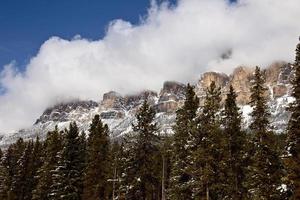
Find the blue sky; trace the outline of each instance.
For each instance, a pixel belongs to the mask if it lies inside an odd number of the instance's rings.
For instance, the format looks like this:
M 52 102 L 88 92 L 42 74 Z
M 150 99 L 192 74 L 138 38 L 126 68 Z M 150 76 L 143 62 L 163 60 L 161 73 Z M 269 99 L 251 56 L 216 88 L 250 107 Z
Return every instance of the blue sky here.
M 4 65 L 15 59 L 19 67 L 24 67 L 31 57 L 36 54 L 41 44 L 51 36 L 57 36 L 68 39 L 79 33 L 83 38 L 98 39 L 102 37 L 106 27 L 110 20 L 121 18 L 137 24 L 140 16 L 146 15 L 149 4 L 149 0 L 132 0 L 128 1 L 120 0 L 25 0 L 1 0 L 0 7 L 0 71 Z
M 70 39 L 78 34 L 85 38 L 92 39 L 98 39 L 104 36 L 106 26 L 112 20 L 121 18 L 134 24 L 138 22 L 140 17 L 145 15 L 150 4 L 150 0 L 131 0 L 127 1 L 123 0 L 25 0 L 1 0 L 0 7 L 0 72 L 4 65 L 9 63 L 14 60 L 17 62 L 17 65 L 22 71 L 32 56 L 36 55 L 41 44 L 51 36 L 58 36 L 65 39 Z M 168 0 L 174 3 L 177 0 Z

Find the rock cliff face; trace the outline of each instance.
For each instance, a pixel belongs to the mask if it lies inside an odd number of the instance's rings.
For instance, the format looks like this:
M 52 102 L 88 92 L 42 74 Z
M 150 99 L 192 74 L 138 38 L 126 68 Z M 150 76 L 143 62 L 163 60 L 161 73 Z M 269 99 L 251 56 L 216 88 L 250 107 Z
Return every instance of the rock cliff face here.
M 47 131 L 53 130 L 56 125 L 61 129 L 66 128 L 71 121 L 76 121 L 80 129 L 87 131 L 90 123 L 95 114 L 99 114 L 105 124 L 107 123 L 111 131 L 111 137 L 115 138 L 132 131 L 131 126 L 135 119 L 136 111 L 145 99 L 153 106 L 157 113 L 155 120 L 159 125 L 161 133 L 171 134 L 176 117 L 175 112 L 184 102 L 185 84 L 171 81 L 166 81 L 159 93 L 152 91 L 146 90 L 139 93 L 123 96 L 113 91 L 104 94 L 102 99 L 99 103 L 92 101 L 74 101 L 67 103 L 62 103 L 50 108 L 47 108 L 31 128 L 21 130 L 16 133 L 0 136 L 0 146 L 4 147 L 8 144 L 15 141 L 19 136 L 27 139 L 34 138 L 37 134 L 42 138 L 46 136 Z M 217 86 L 221 87 L 222 96 L 223 102 L 226 97 L 230 85 L 232 85 L 238 94 L 237 101 L 240 106 L 243 113 L 245 129 L 250 121 L 251 108 L 248 104 L 250 100 L 250 90 L 253 77 L 254 68 L 250 67 L 240 66 L 235 69 L 232 74 L 228 75 L 216 72 L 208 72 L 203 74 L 195 85 L 195 90 L 200 100 L 200 105 L 203 104 L 206 89 L 212 81 L 215 81 Z M 292 78 L 292 65 L 282 62 L 277 62 L 265 69 L 266 81 L 266 85 L 268 88 L 268 96 L 271 115 L 271 122 L 275 129 L 279 132 L 283 130 L 289 117 L 289 113 L 285 109 L 293 100 L 290 96 L 291 87 L 290 82 Z
M 157 112 L 174 113 L 182 103 L 184 99 L 185 91 L 185 85 L 181 83 L 168 81 L 166 82 L 165 82 L 161 91 L 160 92 L 158 101 L 156 105 L 155 106 Z

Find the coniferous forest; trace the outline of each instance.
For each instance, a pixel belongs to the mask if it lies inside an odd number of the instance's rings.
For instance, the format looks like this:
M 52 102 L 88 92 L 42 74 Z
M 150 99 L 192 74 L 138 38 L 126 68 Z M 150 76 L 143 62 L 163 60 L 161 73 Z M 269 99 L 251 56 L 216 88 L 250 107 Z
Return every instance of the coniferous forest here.
M 251 114 L 252 120 L 248 129 L 243 129 L 241 112 L 236 102 L 237 94 L 232 86 L 223 104 L 221 100 L 221 91 L 213 81 L 206 90 L 205 102 L 201 106 L 192 86 L 188 84 L 186 88 L 184 105 L 176 112 L 176 121 L 173 128 L 174 134 L 170 135 L 164 135 L 160 134 L 158 125 L 154 122 L 155 112 L 146 99 L 136 114 L 136 121 L 132 125 L 132 132 L 121 138 L 112 140 L 109 136 L 110 131 L 107 125 L 102 123 L 99 115 L 95 115 L 90 125 L 88 133 L 80 132 L 75 122 L 71 123 L 68 129 L 62 130 L 56 129 L 47 133 L 46 139 L 42 142 L 38 137 L 34 140 L 25 141 L 21 138 L 4 150 L 0 151 L 0 200 L 53 200 L 57 199 L 76 200 L 104 200 L 108 199 L 129 200 L 240 200 L 282 200 L 287 199 L 300 200 L 300 43 L 296 50 L 296 58 L 293 64 L 294 76 L 292 84 L 294 101 L 288 108 L 291 114 L 286 131 L 279 134 L 275 133 L 270 125 L 269 112 L 266 96 L 265 72 L 256 66 L 249 105 L 254 109 Z

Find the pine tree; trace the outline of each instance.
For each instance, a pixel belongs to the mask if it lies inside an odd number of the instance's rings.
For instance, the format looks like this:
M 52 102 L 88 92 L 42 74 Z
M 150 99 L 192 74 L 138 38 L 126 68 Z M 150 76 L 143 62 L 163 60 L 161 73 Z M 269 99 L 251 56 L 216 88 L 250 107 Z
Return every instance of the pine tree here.
M 252 164 L 250 167 L 250 190 L 253 199 L 264 199 L 268 200 L 271 199 L 273 200 L 282 198 L 279 189 L 281 185 L 281 178 L 283 174 L 282 166 L 280 158 L 275 145 L 274 134 L 270 129 L 270 125 L 269 118 L 270 114 L 268 110 L 266 97 L 265 96 L 266 89 L 264 85 L 265 81 L 264 76 L 259 67 L 256 67 L 254 77 L 254 81 L 251 90 L 251 100 L 250 104 L 253 108 L 252 117 L 252 121 L 250 125 L 251 130 L 253 135 L 253 144 L 254 154 L 252 157 Z
M 139 199 L 143 200 L 150 199 L 159 199 L 160 191 L 160 187 L 161 157 L 158 146 L 160 139 L 157 133 L 158 129 L 156 123 L 154 123 L 155 111 L 148 103 L 146 99 L 136 114 L 137 123 L 133 125 L 133 130 L 137 137 L 136 147 L 134 149 L 134 167 L 135 177 L 134 181 L 132 185 L 134 186 L 133 190 L 135 194 L 135 199 Z
M 81 199 L 81 193 L 80 193 L 82 186 L 82 173 L 81 169 L 82 161 L 81 159 L 82 157 L 80 149 L 80 140 L 79 135 L 78 128 L 75 122 L 70 123 L 69 129 L 66 132 L 64 142 L 64 146 L 59 156 L 59 163 L 53 174 L 53 180 L 54 184 L 51 187 L 51 194 L 50 199 L 68 199 L 77 200 Z
M 32 163 L 31 161 L 32 153 L 34 146 L 33 141 L 29 141 L 28 143 L 27 141 L 26 147 L 21 157 L 18 161 L 17 172 L 14 176 L 14 180 L 12 184 L 11 193 L 12 200 L 13 199 L 22 199 L 27 200 L 31 199 L 31 187 L 32 181 L 33 181 L 31 176 L 32 174 Z
M 212 82 L 207 90 L 205 99 L 201 114 L 197 119 L 198 123 L 196 131 L 194 134 L 194 140 L 195 148 L 193 152 L 193 167 L 192 169 L 194 189 L 193 194 L 194 199 L 223 199 L 225 195 L 224 192 L 224 184 L 226 181 L 225 171 L 227 166 L 225 156 L 226 156 L 225 152 L 226 144 L 220 128 L 221 121 L 220 112 L 221 93 L 220 88 L 216 86 L 215 82 Z
M 36 188 L 33 192 L 33 200 L 37 200 L 41 199 L 46 200 L 50 199 L 50 194 L 51 190 L 50 186 L 54 184 L 53 181 L 54 171 L 58 164 L 58 154 L 62 147 L 62 137 L 57 128 L 57 126 L 54 131 L 48 132 L 47 137 L 45 143 L 45 151 L 43 159 L 43 164 L 39 170 L 38 173 L 37 178 L 38 176 L 38 182 Z
M 172 186 L 170 182 L 171 176 L 172 161 L 173 151 L 172 143 L 173 141 L 173 135 L 169 135 L 167 134 L 163 136 L 162 135 L 161 141 L 160 150 L 162 157 L 162 164 L 161 171 L 162 169 L 161 178 L 161 185 L 162 183 L 161 192 L 161 200 L 166 200 L 171 195 L 168 195 L 168 191 L 172 191 L 170 189 Z
M 120 179 L 121 179 L 119 191 L 119 193 L 120 191 L 119 198 L 124 199 L 135 199 L 135 190 L 136 188 L 134 184 L 136 183 L 136 177 L 135 170 L 136 172 L 135 153 L 135 149 L 137 145 L 137 135 L 131 134 L 133 133 L 127 133 L 122 139 L 122 143 L 120 149 Z
M 247 154 L 246 149 L 247 144 L 246 137 L 246 133 L 242 130 L 241 126 L 242 120 L 241 114 L 239 108 L 236 103 L 236 99 L 237 95 L 231 85 L 225 101 L 225 105 L 222 114 L 223 118 L 222 121 L 223 131 L 225 135 L 224 141 L 226 142 L 227 148 L 225 148 L 227 156 L 224 158 L 228 159 L 227 164 L 227 168 L 226 172 L 227 182 L 224 186 L 224 189 L 226 189 L 224 199 L 228 199 L 239 200 L 246 199 L 247 194 L 247 190 L 244 185 L 245 183 L 245 175 L 246 171 L 247 163 L 245 158 Z
M 3 164 L 3 156 L 1 156 L 0 167 L 0 199 L 5 200 L 9 199 L 8 198 L 8 192 L 9 188 L 8 187 L 8 183 L 9 177 L 8 170 Z
M 291 115 L 288 125 L 287 136 L 288 134 L 287 142 L 286 146 L 288 154 L 285 164 L 288 171 L 288 177 L 289 183 L 288 188 L 292 193 L 291 199 L 300 199 L 300 42 L 296 49 L 296 57 L 295 62 L 293 66 L 294 78 L 292 82 L 293 88 L 292 95 L 295 100 L 290 107 Z
M 18 161 L 22 155 L 24 151 L 26 146 L 25 143 L 22 138 L 19 138 L 15 143 L 10 145 L 6 151 L 3 157 L 2 161 L 2 165 L 5 170 L 5 175 L 6 173 L 5 180 L 5 188 L 8 190 L 1 191 L 2 195 L 7 197 L 7 199 L 15 199 L 14 195 L 12 191 L 12 186 L 15 181 L 16 175 L 18 171 Z
M 111 157 L 112 163 L 111 172 L 112 170 L 110 181 L 112 185 L 112 199 L 118 198 L 119 200 L 121 195 L 120 193 L 121 191 L 121 182 L 122 164 L 122 157 L 121 159 L 122 153 L 122 146 L 119 141 L 114 141 L 111 148 Z
M 83 195 L 84 199 L 92 199 L 90 200 L 99 199 L 108 199 L 110 195 L 111 189 L 110 183 L 107 182 L 110 176 L 111 172 L 110 144 L 109 137 L 109 133 L 108 126 L 103 124 L 99 116 L 100 115 L 95 115 L 95 116 L 90 126 L 89 132 L 90 132 L 88 139 L 87 146 L 87 166 L 85 171 L 84 184 L 84 190 Z
M 179 109 L 176 113 L 176 123 L 173 128 L 174 132 L 174 140 L 172 146 L 173 154 L 172 163 L 171 176 L 170 198 L 175 200 L 177 199 L 181 200 L 182 199 L 192 199 L 192 189 L 189 184 L 191 179 L 191 175 L 188 170 L 188 169 L 191 164 L 190 156 L 191 157 L 191 147 L 192 130 L 191 130 L 195 123 L 194 118 L 195 120 L 197 110 L 199 106 L 199 100 L 194 91 L 194 88 L 188 84 L 186 88 L 185 97 L 185 101 L 183 107 Z

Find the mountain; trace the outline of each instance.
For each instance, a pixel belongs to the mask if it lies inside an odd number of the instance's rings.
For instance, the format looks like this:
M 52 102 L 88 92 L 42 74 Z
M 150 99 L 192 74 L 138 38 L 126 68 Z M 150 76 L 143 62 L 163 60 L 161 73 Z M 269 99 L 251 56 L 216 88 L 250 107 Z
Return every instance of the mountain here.
M 111 131 L 111 138 L 117 138 L 131 131 L 131 125 L 135 120 L 134 116 L 138 108 L 146 97 L 150 104 L 154 107 L 157 113 L 155 121 L 158 123 L 161 133 L 172 134 L 172 127 L 174 123 L 176 115 L 176 111 L 182 104 L 184 100 L 185 85 L 174 81 L 166 81 L 159 93 L 148 90 L 143 91 L 134 95 L 127 95 L 123 96 L 113 90 L 104 94 L 101 102 L 89 101 L 80 101 L 78 100 L 66 103 L 62 103 L 46 109 L 43 113 L 30 128 L 21 130 L 12 134 L 6 134 L 1 136 L 0 147 L 5 147 L 20 137 L 27 139 L 35 138 L 38 134 L 42 140 L 46 135 L 47 131 L 53 130 L 57 125 L 59 129 L 67 128 L 71 121 L 76 121 L 80 129 L 87 131 L 90 123 L 95 114 L 99 114 L 103 121 L 108 124 Z M 292 65 L 284 62 L 277 62 L 267 67 L 265 70 L 268 101 L 271 113 L 271 124 L 278 133 L 284 130 L 290 114 L 286 110 L 288 104 L 294 100 L 290 95 L 291 89 L 290 81 L 292 77 Z M 230 75 L 216 72 L 207 72 L 201 75 L 200 79 L 195 85 L 195 89 L 196 93 L 200 99 L 200 105 L 202 105 L 205 95 L 205 90 L 213 80 L 217 85 L 221 87 L 222 95 L 222 102 L 224 101 L 230 85 L 233 85 L 238 95 L 237 100 L 243 114 L 245 129 L 247 127 L 251 119 L 248 114 L 251 112 L 251 107 L 247 104 L 250 100 L 250 88 L 253 77 L 254 68 L 241 66 L 235 69 Z

